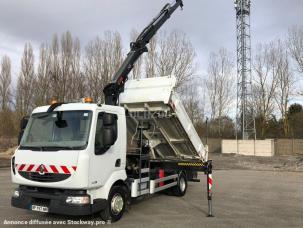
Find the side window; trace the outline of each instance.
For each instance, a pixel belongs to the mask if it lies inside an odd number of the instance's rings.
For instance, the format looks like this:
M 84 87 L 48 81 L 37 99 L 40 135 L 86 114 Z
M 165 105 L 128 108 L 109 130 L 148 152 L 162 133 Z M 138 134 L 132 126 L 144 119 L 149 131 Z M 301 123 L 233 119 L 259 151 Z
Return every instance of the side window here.
M 115 142 L 117 139 L 117 118 L 118 118 L 116 114 L 113 114 L 102 112 L 98 114 L 98 118 L 96 127 L 95 142 L 95 154 L 98 155 L 104 154 Z

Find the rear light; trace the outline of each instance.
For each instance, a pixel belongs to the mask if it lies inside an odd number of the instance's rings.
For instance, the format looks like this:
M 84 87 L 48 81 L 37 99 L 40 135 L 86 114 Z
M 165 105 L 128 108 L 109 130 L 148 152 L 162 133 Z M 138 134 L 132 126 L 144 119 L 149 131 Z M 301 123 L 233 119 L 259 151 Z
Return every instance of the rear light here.
M 15 156 L 13 156 L 11 160 L 12 172 L 13 170 L 14 176 L 16 174 L 15 167 Z

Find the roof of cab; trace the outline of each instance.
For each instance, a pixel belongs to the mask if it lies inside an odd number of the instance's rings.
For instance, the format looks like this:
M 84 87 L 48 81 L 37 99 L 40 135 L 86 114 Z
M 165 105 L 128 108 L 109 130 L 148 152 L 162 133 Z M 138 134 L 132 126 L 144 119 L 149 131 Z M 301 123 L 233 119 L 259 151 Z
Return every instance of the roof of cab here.
M 98 110 L 103 111 L 113 111 L 119 114 L 123 114 L 125 113 L 125 109 L 122 107 L 116 106 L 112 106 L 103 104 L 100 106 L 94 103 L 66 103 L 56 107 L 54 111 L 64 111 L 83 110 L 87 110 L 94 111 Z M 32 113 L 38 113 L 47 112 L 47 111 L 50 106 L 51 105 L 46 105 L 48 106 L 41 106 L 34 109 Z

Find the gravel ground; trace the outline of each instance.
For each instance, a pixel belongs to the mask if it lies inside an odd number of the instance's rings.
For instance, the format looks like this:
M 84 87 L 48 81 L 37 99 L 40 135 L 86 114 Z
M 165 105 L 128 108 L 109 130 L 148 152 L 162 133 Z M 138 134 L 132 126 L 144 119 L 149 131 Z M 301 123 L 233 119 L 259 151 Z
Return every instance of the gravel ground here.
M 249 170 L 270 171 L 284 171 L 299 172 L 303 172 L 303 156 L 283 156 L 265 157 L 243 156 L 244 155 L 229 154 L 213 153 L 209 155 L 209 159 L 213 159 L 214 169 L 221 170 L 239 169 L 244 170 Z
M 303 173 L 299 172 L 251 171 L 253 170 L 218 170 L 214 172 L 213 204 L 215 217 L 211 218 L 206 217 L 207 213 L 206 186 L 206 179 L 204 175 L 200 175 L 201 183 L 190 183 L 188 188 L 187 193 L 184 197 L 178 197 L 168 196 L 164 194 L 157 194 L 146 199 L 142 199 L 133 204 L 130 209 L 119 222 L 109 225 L 112 227 L 142 227 L 146 228 L 163 227 L 172 228 L 197 227 L 207 227 L 216 228 L 227 227 L 234 228 L 259 227 L 276 228 L 303 227 L 303 195 L 302 191 L 303 187 Z M 53 225 L 58 222 L 69 223 L 83 223 L 77 227 L 91 227 L 83 224 L 88 222 L 94 226 L 100 221 L 100 217 L 97 215 L 86 217 L 79 217 L 63 216 L 39 213 L 11 207 L 10 204 L 10 197 L 16 185 L 11 184 L 9 168 L 0 169 L 0 227 L 23 227 L 20 225 L 5 225 L 5 223 L 13 222 L 41 222 L 48 221 Z M 34 227 L 45 227 L 47 226 L 35 225 Z M 57 225 L 57 227 L 62 227 L 62 225 Z
M 201 183 L 190 183 L 187 194 L 183 198 L 169 196 L 162 194 L 157 194 L 147 199 L 138 200 L 118 223 L 112 224 L 113 227 L 177 227 L 254 227 L 284 227 L 303 227 L 303 171 L 303 156 L 257 157 L 218 154 L 214 153 L 209 156 L 213 161 L 214 167 L 214 198 L 213 202 L 215 218 L 207 218 L 206 182 L 204 175 L 200 175 Z M 82 223 L 90 222 L 94 226 L 101 221 L 98 215 L 86 217 L 72 217 L 47 214 L 42 214 L 10 207 L 10 197 L 16 185 L 11 183 L 9 169 L 10 159 L 0 159 L 0 204 L 0 227 L 20 227 L 20 225 L 4 225 L 9 221 L 30 222 L 49 221 L 53 226 L 55 222 L 73 223 L 81 223 L 78 227 L 88 227 Z M 37 225 L 33 227 L 41 227 Z

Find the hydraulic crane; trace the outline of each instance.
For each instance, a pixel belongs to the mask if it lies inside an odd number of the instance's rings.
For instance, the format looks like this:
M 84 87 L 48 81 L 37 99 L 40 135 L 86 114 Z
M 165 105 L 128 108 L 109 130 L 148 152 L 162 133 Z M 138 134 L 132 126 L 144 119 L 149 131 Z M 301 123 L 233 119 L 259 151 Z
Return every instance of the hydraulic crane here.
M 124 91 L 124 84 L 128 79 L 128 75 L 133 68 L 135 63 L 143 53 L 148 51 L 147 45 L 153 37 L 162 26 L 170 17 L 178 7 L 183 8 L 183 0 L 176 0 L 176 2 L 172 4 L 166 4 L 159 13 L 146 28 L 145 27 L 138 37 L 135 42 L 130 42 L 130 50 L 122 64 L 113 77 L 112 82 L 107 85 L 103 90 L 105 97 L 105 104 L 112 105 L 117 105 L 120 93 Z

